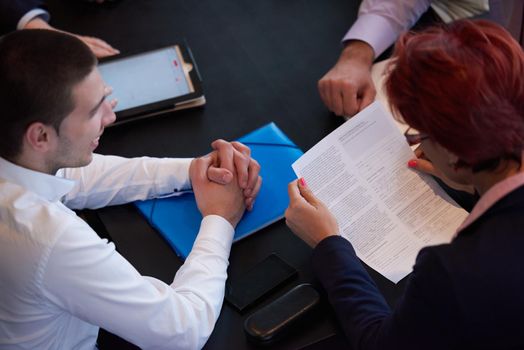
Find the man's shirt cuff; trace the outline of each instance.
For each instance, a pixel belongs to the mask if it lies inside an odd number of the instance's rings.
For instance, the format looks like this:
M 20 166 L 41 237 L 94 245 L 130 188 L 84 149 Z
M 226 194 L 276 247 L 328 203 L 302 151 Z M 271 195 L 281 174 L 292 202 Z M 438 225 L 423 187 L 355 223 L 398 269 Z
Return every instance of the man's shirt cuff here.
M 17 25 L 17 30 L 19 30 L 24 29 L 27 24 L 36 17 L 41 17 L 44 21 L 48 22 L 50 18 L 50 14 L 46 11 L 42 9 L 38 8 L 36 8 L 26 13 L 19 21 Z

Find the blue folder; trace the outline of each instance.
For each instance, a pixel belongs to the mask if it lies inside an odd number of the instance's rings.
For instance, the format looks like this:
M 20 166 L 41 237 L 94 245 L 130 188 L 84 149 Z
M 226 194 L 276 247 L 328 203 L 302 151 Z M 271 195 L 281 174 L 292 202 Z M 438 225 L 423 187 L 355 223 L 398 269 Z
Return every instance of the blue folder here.
M 288 183 L 297 178 L 291 166 L 303 153 L 274 123 L 270 123 L 238 139 L 241 142 L 250 147 L 253 158 L 257 160 L 261 166 L 260 174 L 263 179 L 262 187 L 256 199 L 253 211 L 244 214 L 235 231 L 234 241 L 237 241 L 257 231 L 282 218 L 289 202 L 287 191 Z M 181 258 L 185 259 L 190 252 L 199 230 L 202 217 L 197 207 L 194 194 L 190 192 L 178 196 L 134 202 L 138 209 L 155 229 L 159 232 Z

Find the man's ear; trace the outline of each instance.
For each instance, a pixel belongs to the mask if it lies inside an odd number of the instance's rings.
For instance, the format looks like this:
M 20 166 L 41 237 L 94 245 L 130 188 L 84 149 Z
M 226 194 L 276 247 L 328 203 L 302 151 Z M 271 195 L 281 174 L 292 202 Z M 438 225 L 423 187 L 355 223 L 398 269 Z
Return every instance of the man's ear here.
M 44 153 L 48 151 L 56 141 L 57 134 L 53 126 L 42 124 L 44 123 L 39 122 L 34 122 L 27 127 L 24 137 L 24 143 L 31 149 L 35 151 L 40 153 Z

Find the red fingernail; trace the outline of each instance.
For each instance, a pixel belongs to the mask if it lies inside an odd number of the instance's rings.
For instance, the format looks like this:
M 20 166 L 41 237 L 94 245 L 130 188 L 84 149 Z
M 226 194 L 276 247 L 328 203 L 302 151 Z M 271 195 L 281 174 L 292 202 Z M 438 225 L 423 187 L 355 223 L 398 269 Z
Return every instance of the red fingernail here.
M 307 187 L 307 186 L 306 182 L 304 178 L 300 178 L 299 181 L 301 185 L 301 186 L 306 187 Z
M 411 159 L 413 160 L 409 160 L 407 164 L 409 166 L 407 167 L 414 168 L 417 166 L 417 160 Z

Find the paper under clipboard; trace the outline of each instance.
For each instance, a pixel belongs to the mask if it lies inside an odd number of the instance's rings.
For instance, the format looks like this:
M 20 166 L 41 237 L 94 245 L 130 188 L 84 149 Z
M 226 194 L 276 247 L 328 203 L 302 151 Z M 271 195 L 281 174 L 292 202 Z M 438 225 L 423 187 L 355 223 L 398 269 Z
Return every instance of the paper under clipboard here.
M 287 192 L 288 183 L 297 178 L 290 165 L 304 153 L 273 123 L 270 123 L 238 139 L 241 142 L 250 147 L 253 158 L 257 160 L 261 166 L 260 174 L 264 180 L 253 210 L 245 213 L 235 231 L 234 241 L 237 241 L 261 229 L 282 218 L 289 202 Z M 197 207 L 193 193 L 187 193 L 179 196 L 136 202 L 135 204 L 139 210 L 150 223 L 170 245 L 181 258 L 185 259 L 190 252 L 197 235 L 202 217 Z

